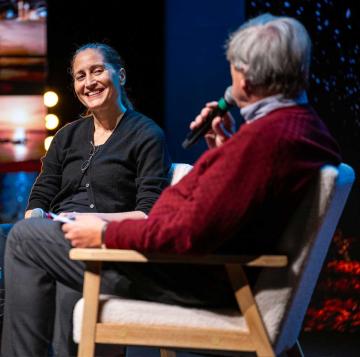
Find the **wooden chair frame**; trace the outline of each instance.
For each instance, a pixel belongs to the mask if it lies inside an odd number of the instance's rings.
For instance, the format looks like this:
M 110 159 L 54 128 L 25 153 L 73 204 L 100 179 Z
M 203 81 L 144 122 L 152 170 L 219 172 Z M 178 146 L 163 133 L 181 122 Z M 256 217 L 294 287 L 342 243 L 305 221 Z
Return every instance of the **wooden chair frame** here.
M 89 357 L 94 355 L 95 343 L 106 343 L 160 347 L 162 357 L 176 356 L 172 349 L 179 349 L 238 352 L 242 351 L 255 352 L 257 356 L 268 357 L 275 356 L 274 348 L 280 353 L 285 353 L 289 356 L 303 356 L 296 339 L 300 330 L 302 321 L 330 242 L 355 178 L 352 168 L 342 163 L 337 167 L 326 165 L 320 169 L 318 179 L 311 188 L 289 223 L 282 239 L 284 244 L 283 251 L 291 257 L 289 265 L 287 256 L 221 256 L 217 255 L 199 256 L 156 254 L 142 254 L 132 250 L 82 249 L 71 249 L 70 254 L 71 259 L 85 261 L 83 321 L 78 356 Z M 113 323 L 102 323 L 98 322 L 101 265 L 103 261 L 142 263 L 175 263 L 224 265 L 231 283 L 239 309 L 239 314 L 243 316 L 247 329 L 243 332 L 218 328 L 182 327 L 121 322 Z M 298 277 L 283 276 L 280 269 L 274 281 L 287 288 L 279 295 L 280 301 L 284 301 L 283 308 L 288 310 L 279 313 L 279 318 L 284 313 L 280 334 L 272 336 L 273 346 L 253 294 L 246 279 L 242 266 L 269 268 L 282 268 L 286 266 L 291 271 L 297 271 Z M 268 322 L 267 307 L 272 308 L 272 301 L 266 306 L 267 301 L 262 300 L 261 294 L 257 294 L 256 298 L 264 314 L 264 319 Z M 267 282 L 273 279 L 268 269 L 262 269 L 259 279 Z M 300 242 L 303 246 L 301 249 L 295 244 L 288 243 Z M 268 326 L 269 332 L 273 334 L 275 327 Z M 295 285 L 290 284 L 295 277 Z M 262 285 L 258 282 L 256 290 Z M 285 295 L 292 290 L 291 296 Z
M 103 343 L 160 347 L 162 357 L 176 355 L 171 349 L 181 348 L 193 350 L 236 351 L 243 351 L 256 352 L 257 356 L 270 357 L 275 356 L 273 349 L 253 295 L 244 272 L 242 266 L 253 267 L 283 267 L 287 265 L 287 257 L 282 255 L 244 256 L 221 256 L 217 255 L 199 256 L 184 256 L 164 254 L 142 254 L 133 250 L 80 249 L 71 249 L 70 259 L 86 261 L 86 269 L 84 277 L 84 305 L 82 329 L 78 353 L 78 357 L 89 357 L 94 355 L 95 343 Z M 152 326 L 137 324 L 122 324 L 98 323 L 98 317 L 101 270 L 102 261 L 144 263 L 173 263 L 198 264 L 225 265 L 239 308 L 248 326 L 249 333 L 237 333 L 214 329 L 186 328 Z

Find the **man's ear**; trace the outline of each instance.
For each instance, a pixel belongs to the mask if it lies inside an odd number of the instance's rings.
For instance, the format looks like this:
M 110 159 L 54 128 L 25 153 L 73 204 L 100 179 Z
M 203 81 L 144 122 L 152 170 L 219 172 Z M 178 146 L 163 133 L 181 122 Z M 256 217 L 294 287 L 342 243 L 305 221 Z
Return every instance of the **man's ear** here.
M 252 84 L 251 83 L 248 79 L 244 78 L 241 80 L 243 80 L 242 87 L 247 96 L 249 97 L 254 93 Z
M 119 78 L 121 87 L 122 86 L 124 86 L 126 82 L 126 73 L 124 68 L 121 68 L 119 72 Z

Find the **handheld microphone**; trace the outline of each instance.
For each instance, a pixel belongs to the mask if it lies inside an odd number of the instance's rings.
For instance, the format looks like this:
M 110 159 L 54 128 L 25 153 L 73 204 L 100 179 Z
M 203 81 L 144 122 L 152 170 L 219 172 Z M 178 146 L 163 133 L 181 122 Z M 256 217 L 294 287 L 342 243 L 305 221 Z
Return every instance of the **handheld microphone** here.
M 44 209 L 38 208 L 34 208 L 31 213 L 30 216 L 30 218 L 44 218 L 51 219 L 51 215 L 43 210 Z
M 185 150 L 198 141 L 200 137 L 204 135 L 211 127 L 212 121 L 215 117 L 219 116 L 223 116 L 230 108 L 236 104 L 231 94 L 232 90 L 232 86 L 228 86 L 226 90 L 223 98 L 220 99 L 216 108 L 211 111 L 203 123 L 198 127 L 188 133 L 182 145 Z

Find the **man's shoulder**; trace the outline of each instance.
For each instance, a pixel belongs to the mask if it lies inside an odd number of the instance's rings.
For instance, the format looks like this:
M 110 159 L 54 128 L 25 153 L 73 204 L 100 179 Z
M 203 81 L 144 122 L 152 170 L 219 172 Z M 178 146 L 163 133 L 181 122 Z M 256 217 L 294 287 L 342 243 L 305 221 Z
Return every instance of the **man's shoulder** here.
M 283 150 L 290 147 L 293 148 L 298 145 L 303 145 L 304 142 L 315 142 L 315 141 L 328 143 L 334 141 L 326 126 L 311 107 L 293 106 L 292 107 L 282 108 L 274 111 L 261 118 L 256 119 L 252 122 L 243 124 L 239 130 L 229 142 L 229 146 L 236 150 L 236 147 L 247 145 L 253 147 L 255 145 L 260 152 Z
M 292 106 L 286 107 L 276 109 L 265 115 L 265 116 L 255 120 L 253 124 L 257 124 L 259 126 L 270 126 L 275 124 L 279 125 L 283 125 L 285 126 L 291 124 L 291 120 L 321 120 L 315 111 L 309 106 L 305 106 L 296 105 Z
M 308 106 L 292 106 L 275 110 L 249 124 L 243 126 L 243 131 L 252 133 L 254 135 L 258 135 L 271 137 L 272 136 L 280 136 L 284 138 L 289 137 L 300 136 L 307 132 L 310 132 L 314 130 L 320 130 L 325 133 L 329 133 L 324 123 L 314 110 Z

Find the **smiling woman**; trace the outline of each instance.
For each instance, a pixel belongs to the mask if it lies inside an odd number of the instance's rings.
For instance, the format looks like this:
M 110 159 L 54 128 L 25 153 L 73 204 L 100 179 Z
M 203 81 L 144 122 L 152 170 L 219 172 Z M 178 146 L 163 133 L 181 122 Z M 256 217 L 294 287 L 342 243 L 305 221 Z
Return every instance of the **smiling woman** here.
M 118 109 L 119 112 L 123 112 L 124 108 L 121 101 L 121 91 L 118 91 L 125 82 L 125 71 L 122 67 L 118 72 L 110 65 L 105 63 L 102 55 L 97 50 L 91 49 L 86 49 L 78 54 L 75 58 L 73 63 L 74 79 L 74 89 L 80 101 L 91 111 L 101 117 L 103 112 L 107 110 L 109 106 Z
M 81 212 L 76 215 L 92 213 L 99 217 L 103 225 L 108 220 L 116 220 L 145 218 L 162 191 L 168 185 L 168 175 L 171 163 L 162 130 L 149 118 L 134 110 L 126 95 L 124 87 L 126 79 L 124 66 L 118 53 L 106 44 L 91 43 L 80 47 L 73 56 L 71 68 L 76 96 L 86 109 L 85 115 L 61 128 L 56 134 L 42 162 L 42 169 L 32 189 L 25 218 L 30 218 L 35 208 L 56 213 Z M 5 355 L 28 355 L 28 351 L 37 352 L 33 355 L 46 355 L 50 343 L 54 309 L 45 314 L 38 314 L 29 308 L 26 313 L 28 321 L 42 329 L 46 336 L 37 341 L 31 333 L 23 339 L 24 345 L 11 346 L 11 331 L 4 331 L 2 347 Z M 65 250 L 70 250 L 70 244 L 64 237 L 59 223 L 43 219 L 30 219 L 16 223 L 14 230 L 20 234 L 22 241 L 52 249 L 58 249 L 53 240 L 57 236 Z M 63 331 L 60 335 L 65 336 L 70 328 L 72 304 L 68 291 L 56 300 L 60 307 L 61 324 Z M 65 341 L 58 341 L 55 347 L 57 355 L 69 355 Z M 47 306 L 55 306 L 54 300 L 56 287 L 54 286 Z M 9 282 L 12 278 L 12 272 L 8 272 L 5 265 L 5 275 Z M 101 245 L 101 237 L 91 243 L 93 247 Z M 37 288 L 41 292 L 43 282 L 39 280 Z M 73 285 L 73 289 L 81 290 L 81 286 Z M 23 230 L 18 228 L 24 225 L 29 227 Z M 11 232 L 7 244 L 11 245 Z M 26 334 L 26 329 L 19 328 Z M 47 253 L 42 259 L 47 259 Z M 45 237 L 51 237 L 50 241 Z
M 47 154 L 43 161 L 43 169 L 33 189 L 29 202 L 27 216 L 30 216 L 32 208 L 40 208 L 57 212 L 112 212 L 137 211 L 134 215 L 143 217 L 149 210 L 162 189 L 167 184 L 167 174 L 170 163 L 162 131 L 152 120 L 133 110 L 125 92 L 126 72 L 120 56 L 111 46 L 98 43 L 90 43 L 79 48 L 74 54 L 71 65 L 75 95 L 87 110 L 82 118 L 67 125 L 57 133 Z M 54 182 L 49 187 L 49 176 Z
M 112 100 L 116 102 L 120 96 L 122 106 L 128 108 L 132 108 L 132 104 L 128 100 L 124 86 L 126 81 L 126 74 L 123 62 L 118 53 L 111 47 L 104 44 L 93 43 L 82 46 L 78 49 L 73 57 L 71 70 L 74 81 L 74 89 L 79 99 L 88 109 L 88 113 L 95 109 L 91 102 L 86 100 L 101 93 L 107 89 L 113 95 Z

